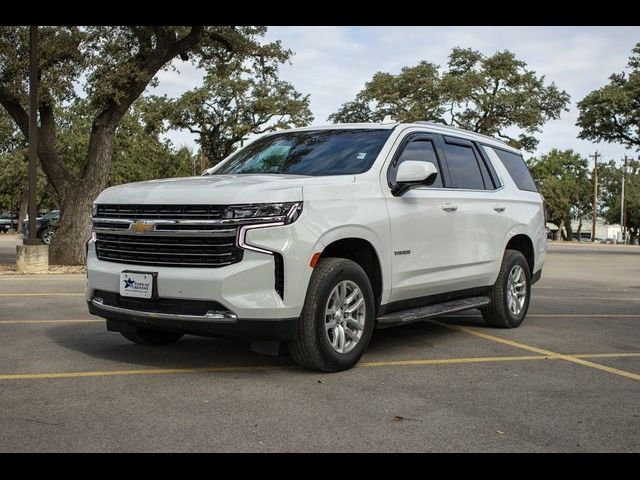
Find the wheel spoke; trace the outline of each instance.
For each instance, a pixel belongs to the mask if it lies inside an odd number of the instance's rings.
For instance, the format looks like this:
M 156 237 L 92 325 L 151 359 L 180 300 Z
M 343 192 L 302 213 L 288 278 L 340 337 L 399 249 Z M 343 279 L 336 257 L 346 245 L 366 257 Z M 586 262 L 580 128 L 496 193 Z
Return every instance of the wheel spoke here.
M 344 303 L 348 305 L 350 305 L 354 300 L 360 293 L 360 292 L 359 288 L 355 287 L 350 295 L 347 297 L 346 298 Z
M 357 342 L 359 339 L 357 333 L 352 330 L 348 328 L 345 328 L 344 331 L 347 337 L 354 342 Z
M 345 302 L 346 296 L 346 284 L 343 282 L 338 285 L 338 304 L 342 306 Z
M 346 320 L 348 324 L 358 330 L 363 330 L 364 326 L 360 321 L 352 317 L 347 317 Z
M 352 313 L 358 309 L 362 306 L 364 302 L 364 298 L 360 297 L 353 305 L 350 305 L 346 308 L 343 310 L 347 313 Z
M 333 348 L 337 350 L 338 348 L 338 326 L 336 325 L 337 326 L 333 328 L 332 333 L 331 344 Z
M 345 330 L 340 324 L 337 328 L 337 330 L 338 336 L 337 334 L 338 341 L 337 343 L 338 351 L 342 353 L 344 350 L 346 341 L 345 334 Z

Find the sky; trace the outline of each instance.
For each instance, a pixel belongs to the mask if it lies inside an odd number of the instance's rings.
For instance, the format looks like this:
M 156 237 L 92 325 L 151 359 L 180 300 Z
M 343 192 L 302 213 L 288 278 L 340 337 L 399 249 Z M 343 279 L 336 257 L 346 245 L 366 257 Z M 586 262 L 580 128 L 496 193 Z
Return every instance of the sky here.
M 538 136 L 540 142 L 534 155 L 541 155 L 553 148 L 573 149 L 586 157 L 597 149 L 602 156 L 599 160 L 620 159 L 626 154 L 637 156 L 638 152 L 630 151 L 619 145 L 603 143 L 597 144 L 577 138 L 579 131 L 575 124 L 578 115 L 576 103 L 591 91 L 606 84 L 611 73 L 623 71 L 632 49 L 640 40 L 640 27 L 364 27 L 278 26 L 269 28 L 265 41 L 281 40 L 284 47 L 295 52 L 290 64 L 281 66 L 280 77 L 292 83 L 298 91 L 310 96 L 315 125 L 326 124 L 328 115 L 332 113 L 343 103 L 352 99 L 378 70 L 397 74 L 403 66 L 413 66 L 423 59 L 446 67 L 447 57 L 454 47 L 472 48 L 488 55 L 507 49 L 527 63 L 528 67 L 571 95 L 570 111 L 561 113 L 561 119 L 549 121 Z M 202 74 L 189 64 L 183 63 L 177 66 L 180 72 L 164 71 L 159 74 L 159 85 L 153 93 L 174 97 L 201 84 Z M 195 146 L 194 137 L 187 132 L 172 132 L 167 135 L 177 145 Z

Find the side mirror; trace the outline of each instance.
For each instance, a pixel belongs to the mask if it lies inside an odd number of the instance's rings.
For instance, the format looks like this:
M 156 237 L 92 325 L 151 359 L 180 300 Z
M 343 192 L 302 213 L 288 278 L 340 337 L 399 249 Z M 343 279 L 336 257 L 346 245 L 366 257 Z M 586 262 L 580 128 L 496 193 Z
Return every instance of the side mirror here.
M 437 169 L 433 163 L 429 162 L 406 160 L 399 165 L 396 177 L 396 184 L 392 190 L 393 196 L 400 196 L 412 188 L 432 185 L 436 179 L 438 173 Z

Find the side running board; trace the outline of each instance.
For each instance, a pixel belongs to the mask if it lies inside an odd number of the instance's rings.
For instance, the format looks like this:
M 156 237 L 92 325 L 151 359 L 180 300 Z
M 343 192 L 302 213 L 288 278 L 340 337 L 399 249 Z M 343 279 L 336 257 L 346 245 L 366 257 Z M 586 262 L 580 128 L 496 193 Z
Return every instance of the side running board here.
M 383 315 L 376 319 L 378 328 L 384 328 L 399 325 L 403 325 L 426 319 L 432 317 L 456 312 L 474 308 L 478 308 L 486 306 L 490 303 L 489 297 L 483 296 L 477 296 L 463 299 L 450 301 L 421 307 L 398 311 Z

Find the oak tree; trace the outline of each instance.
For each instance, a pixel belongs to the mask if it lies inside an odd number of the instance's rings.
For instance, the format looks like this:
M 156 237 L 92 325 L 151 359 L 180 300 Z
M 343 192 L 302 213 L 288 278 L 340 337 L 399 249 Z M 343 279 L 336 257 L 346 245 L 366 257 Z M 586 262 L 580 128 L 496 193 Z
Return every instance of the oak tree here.
M 443 70 L 434 64 L 424 61 L 413 67 L 405 67 L 397 75 L 378 71 L 357 95 L 355 99 L 342 105 L 328 120 L 337 122 L 360 121 L 380 121 L 386 115 L 390 115 L 399 122 L 410 122 L 421 120 L 429 120 L 470 130 L 503 139 L 513 146 L 530 151 L 534 151 L 538 143 L 536 135 L 548 120 L 559 118 L 562 111 L 567 111 L 569 95 L 528 68 L 525 62 L 516 58 L 512 52 L 504 51 L 488 56 L 472 49 L 454 48 L 449 57 L 447 68 Z
M 173 127 L 187 130 L 197 135 L 197 140 L 205 157 L 207 167 L 215 165 L 234 151 L 238 144 L 251 134 L 259 134 L 280 129 L 305 126 L 311 123 L 313 119 L 309 104 L 309 95 L 304 95 L 297 91 L 291 83 L 278 79 L 278 70 L 272 65 L 258 65 L 258 68 L 250 68 L 238 60 L 227 64 L 215 65 L 207 72 L 202 86 L 189 91 L 176 100 L 166 102 L 167 117 Z
M 41 82 L 38 103 L 38 157 L 43 170 L 56 192 L 62 211 L 59 229 L 50 250 L 51 264 L 80 264 L 84 262 L 84 242 L 89 236 L 91 203 L 107 184 L 112 168 L 116 130 L 131 105 L 148 87 L 157 84 L 157 75 L 160 70 L 172 68 L 174 58 L 189 61 L 203 68 L 238 58 L 251 59 L 261 62 L 281 61 L 290 55 L 278 42 L 263 44 L 259 41 L 266 31 L 266 27 L 200 26 L 98 26 L 40 27 L 40 51 L 38 73 Z M 28 103 L 28 27 L 10 26 L 0 28 L 0 103 L 24 135 L 28 138 L 29 118 L 26 107 Z M 58 148 L 59 111 L 80 100 L 86 100 L 91 111 L 84 161 L 79 169 L 72 168 Z
M 618 143 L 640 151 L 640 42 L 635 47 L 627 65 L 629 71 L 611 74 L 609 83 L 591 92 L 578 103 L 579 115 L 577 123 L 581 130 L 578 138 L 586 139 L 597 142 L 603 141 L 611 143 Z
M 572 150 L 562 150 L 552 149 L 549 153 L 529 159 L 527 163 L 538 188 L 544 199 L 549 221 L 557 224 L 559 228 L 558 233 L 563 235 L 565 240 L 572 240 L 571 219 L 579 220 L 578 237 L 580 236 L 581 224 L 580 220 L 591 212 L 591 205 L 592 183 L 590 178 L 588 161 Z M 562 233 L 563 227 L 566 231 L 566 237 Z

